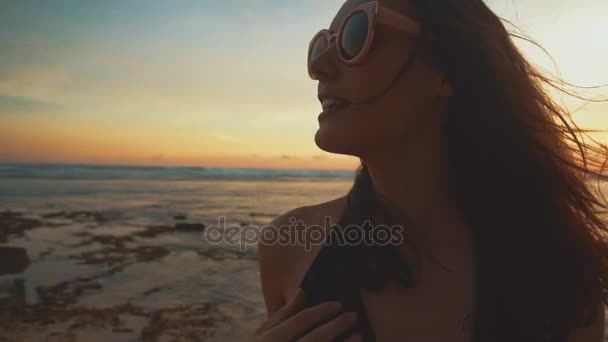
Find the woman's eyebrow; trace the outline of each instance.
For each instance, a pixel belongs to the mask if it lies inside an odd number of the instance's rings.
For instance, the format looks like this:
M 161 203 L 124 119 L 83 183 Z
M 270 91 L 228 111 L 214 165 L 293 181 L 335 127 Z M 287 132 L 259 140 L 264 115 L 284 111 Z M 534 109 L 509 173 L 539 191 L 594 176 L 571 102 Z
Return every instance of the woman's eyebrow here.
M 337 27 L 341 21 L 337 20 L 337 16 L 331 23 L 329 27 L 328 28 L 329 31 L 333 33 L 334 32 L 338 29 Z

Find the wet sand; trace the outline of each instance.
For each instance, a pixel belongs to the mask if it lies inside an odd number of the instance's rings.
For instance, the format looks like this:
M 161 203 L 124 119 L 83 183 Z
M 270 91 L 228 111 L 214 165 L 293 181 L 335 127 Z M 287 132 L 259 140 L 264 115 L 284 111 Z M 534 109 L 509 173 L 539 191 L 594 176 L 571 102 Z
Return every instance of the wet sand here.
M 206 338 L 239 339 L 238 332 L 230 331 L 231 320 L 241 319 L 250 324 L 258 322 L 262 313 L 261 306 L 208 303 L 201 298 L 188 304 L 179 304 L 181 296 L 195 296 L 197 276 L 191 274 L 192 285 L 176 277 L 188 277 L 188 272 L 195 272 L 206 264 L 217 270 L 220 263 L 228 268 L 245 269 L 254 274 L 256 258 L 255 253 L 220 247 L 200 248 L 194 251 L 180 250 L 159 244 L 153 240 L 164 234 L 166 240 L 178 240 L 202 233 L 181 232 L 174 226 L 149 226 L 141 228 L 121 229 L 119 233 L 113 231 L 112 219 L 98 212 L 53 212 L 36 217 L 6 210 L 0 214 L 0 226 L 10 227 L 7 242 L 23 239 L 19 245 L 25 245 L 33 260 L 24 277 L 3 277 L 0 304 L 4 309 L 0 318 L 0 339 L 15 341 L 35 340 L 39 337 L 60 341 L 101 341 L 158 340 L 162 337 L 182 341 L 200 341 Z M 28 275 L 48 273 L 54 281 L 44 281 L 33 289 L 28 283 Z M 44 242 L 50 236 L 62 248 Z M 80 225 L 88 226 L 87 231 L 74 231 Z M 174 277 L 174 281 L 166 282 L 167 277 Z

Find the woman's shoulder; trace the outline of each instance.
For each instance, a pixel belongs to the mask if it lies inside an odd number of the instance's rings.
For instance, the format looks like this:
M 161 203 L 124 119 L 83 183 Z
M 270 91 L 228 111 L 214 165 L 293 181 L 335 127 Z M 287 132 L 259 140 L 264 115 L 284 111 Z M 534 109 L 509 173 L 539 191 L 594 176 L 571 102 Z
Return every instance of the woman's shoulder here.
M 278 227 L 292 224 L 295 221 L 302 221 L 306 226 L 317 225 L 324 223 L 327 217 L 331 218 L 332 222 L 336 223 L 343 210 L 346 203 L 346 195 L 339 197 L 331 200 L 316 204 L 299 207 L 288 211 L 275 218 L 270 224 L 270 226 Z
M 288 211 L 278 216 L 267 225 L 262 228 L 259 249 L 263 253 L 271 253 L 275 256 L 285 257 L 289 257 L 295 253 L 299 253 L 304 246 L 296 242 L 302 241 L 285 241 L 286 238 L 291 238 L 293 234 L 285 234 L 288 233 L 294 233 L 299 229 L 306 229 L 313 226 L 317 227 L 330 228 L 325 226 L 329 221 L 332 225 L 337 223 L 344 208 L 346 201 L 346 196 L 342 196 L 328 201 L 316 204 L 298 207 Z M 280 237 L 277 232 L 281 233 Z M 267 231 L 272 230 L 272 232 Z
M 296 290 L 299 279 L 306 270 L 307 265 L 311 262 L 315 251 L 307 248 L 305 241 L 300 238 L 296 238 L 297 229 L 315 226 L 325 227 L 327 220 L 336 225 L 346 203 L 346 195 L 325 202 L 294 208 L 278 216 L 267 225 L 262 228 L 260 241 L 258 245 L 258 256 L 262 288 L 269 315 L 282 306 L 290 296 L 292 291 Z M 277 232 L 281 232 L 280 237 Z

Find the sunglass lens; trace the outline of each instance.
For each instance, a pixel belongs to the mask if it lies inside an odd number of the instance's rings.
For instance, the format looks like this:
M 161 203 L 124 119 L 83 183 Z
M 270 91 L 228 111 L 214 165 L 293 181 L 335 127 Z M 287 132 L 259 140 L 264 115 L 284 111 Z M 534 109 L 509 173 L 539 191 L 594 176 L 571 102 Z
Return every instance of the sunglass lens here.
M 348 60 L 355 58 L 363 49 L 367 39 L 369 28 L 369 19 L 367 13 L 363 12 L 358 12 L 349 17 L 344 27 L 340 44 L 340 47 L 343 57 Z

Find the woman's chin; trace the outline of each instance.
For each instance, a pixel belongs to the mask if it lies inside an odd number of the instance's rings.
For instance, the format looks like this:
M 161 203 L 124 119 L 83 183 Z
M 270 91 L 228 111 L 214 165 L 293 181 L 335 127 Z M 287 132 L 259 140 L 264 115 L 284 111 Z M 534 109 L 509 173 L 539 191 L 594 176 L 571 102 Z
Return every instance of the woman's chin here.
M 315 142 L 318 147 L 324 151 L 331 153 L 339 154 L 352 155 L 356 155 L 356 150 L 355 145 L 351 138 L 347 136 L 321 126 L 317 131 L 315 135 Z

